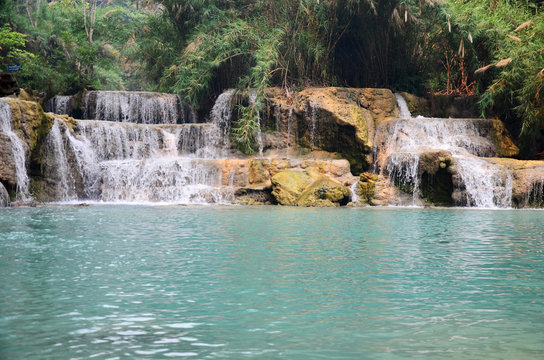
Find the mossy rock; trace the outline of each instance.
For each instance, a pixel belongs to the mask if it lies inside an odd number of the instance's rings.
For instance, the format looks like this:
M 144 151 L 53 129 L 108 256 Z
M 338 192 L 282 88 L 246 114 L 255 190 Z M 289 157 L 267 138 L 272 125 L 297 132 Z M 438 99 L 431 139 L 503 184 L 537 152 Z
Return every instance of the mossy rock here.
M 280 172 L 273 176 L 271 180 L 273 188 L 272 193 L 278 204 L 285 205 L 296 205 L 299 197 L 304 191 L 313 181 L 311 177 L 303 172 L 289 170 Z
M 497 119 L 492 119 L 492 127 L 491 136 L 499 157 L 516 157 L 520 154 L 520 149 L 516 146 L 512 140 L 508 131 L 504 125 L 503 122 Z
M 326 177 L 321 177 L 321 178 L 313 182 L 301 195 L 297 202 L 298 206 L 307 206 L 323 207 L 345 205 L 349 202 L 351 193 L 349 189 L 342 185 Z
M 369 172 L 365 172 L 360 175 L 360 180 L 357 185 L 357 194 L 360 198 L 360 202 L 361 201 L 369 203 L 374 197 L 376 189 L 376 184 L 378 180 L 378 175 Z
M 251 159 L 249 162 L 249 184 L 260 184 L 268 182 L 270 175 L 269 169 L 270 161 L 266 159 Z

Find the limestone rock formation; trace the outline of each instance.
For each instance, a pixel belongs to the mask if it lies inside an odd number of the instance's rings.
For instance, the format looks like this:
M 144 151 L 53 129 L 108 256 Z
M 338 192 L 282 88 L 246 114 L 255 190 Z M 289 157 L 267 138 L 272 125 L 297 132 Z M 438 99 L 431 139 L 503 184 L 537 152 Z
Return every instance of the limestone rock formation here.
M 324 176 L 322 176 L 316 180 L 308 187 L 304 190 L 296 202 L 297 206 L 314 207 L 327 207 L 345 205 L 349 202 L 351 194 L 349 189 L 342 185 Z
M 37 156 L 37 152 L 40 147 L 43 140 L 48 133 L 53 123 L 53 118 L 49 114 L 45 114 L 39 104 L 35 102 L 21 100 L 16 98 L 3 98 L 4 104 L 9 110 L 4 116 L 7 118 L 3 120 L 9 123 L 11 129 L 22 144 L 23 154 L 27 169 L 22 169 L 25 171 L 29 169 L 33 170 L 30 165 L 33 156 Z M 0 179 L 7 187 L 10 191 L 17 187 L 16 161 L 13 152 L 13 142 L 16 138 L 8 136 L 6 133 L 0 132 Z
M 374 198 L 376 190 L 376 184 L 378 180 L 378 175 L 369 172 L 365 172 L 360 174 L 359 180 L 357 184 L 356 191 L 360 201 L 364 203 L 370 203 L 373 198 Z
M 299 117 L 298 128 L 298 140 L 301 145 L 307 148 L 339 153 L 343 157 L 349 160 L 354 173 L 359 173 L 368 168 L 372 162 L 372 152 L 375 129 L 382 121 L 393 118 L 398 115 L 395 97 L 391 91 L 386 89 L 317 88 L 309 88 L 299 93 L 298 107 L 296 111 Z
M 10 199 L 9 195 L 7 191 L 2 183 L 0 183 L 0 208 L 3 207 L 8 207 L 10 204 Z
M 301 195 L 313 181 L 311 177 L 303 172 L 290 170 L 277 173 L 272 179 L 273 189 L 272 194 L 280 205 L 296 205 Z

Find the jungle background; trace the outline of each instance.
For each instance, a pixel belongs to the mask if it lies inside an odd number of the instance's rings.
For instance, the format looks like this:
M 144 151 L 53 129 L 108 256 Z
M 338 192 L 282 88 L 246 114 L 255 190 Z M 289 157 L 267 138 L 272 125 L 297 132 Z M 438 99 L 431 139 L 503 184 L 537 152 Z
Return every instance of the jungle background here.
M 57 0 L 0 0 L 0 71 L 8 71 L 8 65 L 22 65 L 17 75 L 20 86 L 44 92 L 48 97 L 58 94 L 74 94 L 84 89 L 161 91 L 180 94 L 197 109 L 209 109 L 218 95 L 227 88 L 256 91 L 255 107 L 260 107 L 266 87 L 275 86 L 294 91 L 311 86 L 383 87 L 424 96 L 431 94 L 476 96 L 483 116 L 501 118 L 518 141 L 524 158 L 537 158 L 544 147 L 541 143 L 544 120 L 544 1 L 480 0 L 202 0 Z M 250 120 L 254 109 L 247 109 L 246 119 Z

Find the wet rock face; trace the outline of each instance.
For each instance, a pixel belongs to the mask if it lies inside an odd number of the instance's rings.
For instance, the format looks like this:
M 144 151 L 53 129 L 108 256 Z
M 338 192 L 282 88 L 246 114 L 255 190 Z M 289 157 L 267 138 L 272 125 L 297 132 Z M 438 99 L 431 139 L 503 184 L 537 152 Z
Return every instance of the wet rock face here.
M 0 208 L 3 207 L 8 207 L 10 204 L 10 199 L 9 195 L 7 191 L 2 183 L 0 183 Z
M 261 126 L 263 130 L 264 149 L 297 147 L 313 151 L 324 151 L 336 153 L 350 162 L 352 172 L 356 174 L 370 168 L 372 161 L 372 152 L 375 129 L 378 124 L 386 120 L 396 117 L 398 113 L 395 97 L 391 91 L 386 89 L 364 89 L 334 88 L 309 88 L 297 93 L 287 94 L 280 89 L 272 88 L 267 91 L 267 110 L 262 116 Z M 273 132 L 282 135 L 270 136 L 266 132 Z
M 0 131 L 0 179 L 11 193 L 23 184 L 17 184 L 22 177 L 20 173 L 21 171 L 25 173 L 33 171 L 32 161 L 52 125 L 53 121 L 52 117 L 44 113 L 40 105 L 36 102 L 26 101 L 15 98 L 4 98 L 2 101 L 2 118 L 4 131 Z
M 0 180 L 1 180 L 12 187 L 16 185 L 17 180 L 16 175 L 16 169 L 12 153 L 12 147 L 11 138 L 4 133 L 0 132 Z
M 376 126 L 383 121 L 395 117 L 398 113 L 395 97 L 390 90 L 380 89 L 313 88 L 309 88 L 300 93 L 300 101 L 297 114 L 300 114 L 298 140 L 300 144 L 313 150 L 318 149 L 338 153 L 350 161 L 352 171 L 357 174 L 369 168 L 372 162 L 372 154 L 373 143 Z

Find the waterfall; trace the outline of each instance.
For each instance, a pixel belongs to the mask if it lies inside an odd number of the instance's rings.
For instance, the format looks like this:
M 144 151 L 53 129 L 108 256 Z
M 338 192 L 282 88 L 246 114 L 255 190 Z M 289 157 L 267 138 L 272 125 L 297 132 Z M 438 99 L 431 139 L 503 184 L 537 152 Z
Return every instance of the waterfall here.
M 52 180 L 58 199 L 62 201 L 66 201 L 75 199 L 75 184 L 74 180 L 71 176 L 70 166 L 69 166 L 63 138 L 61 132 L 59 122 L 63 121 L 55 118 L 54 123 L 49 133 L 45 138 L 44 151 L 46 157 L 53 158 L 49 161 L 46 161 L 44 172 L 47 178 Z
M 217 150 L 213 144 L 216 127 L 212 124 L 144 125 L 140 124 L 87 120 L 76 120 L 73 134 L 60 118 L 56 120 L 47 138 L 46 148 L 52 159 L 50 168 L 46 172 L 49 178 L 57 180 L 57 199 L 64 201 L 75 200 L 117 202 L 164 202 L 187 203 L 213 203 L 226 201 L 225 195 L 221 189 L 222 175 L 214 160 Z
M 289 152 L 292 145 L 291 140 L 292 133 L 293 129 L 293 114 L 294 110 L 293 108 L 289 108 L 287 122 L 286 146 L 286 157 L 290 158 L 289 157 Z
M 30 192 L 29 190 L 30 180 L 27 173 L 24 146 L 22 141 L 12 128 L 12 113 L 9 101 L 4 99 L 0 99 L 0 131 L 4 133 L 9 138 L 11 147 L 11 151 L 15 168 L 15 175 L 17 184 L 16 189 L 16 198 L 19 200 L 25 201 L 30 199 Z
M 350 186 L 351 198 L 351 202 L 356 203 L 360 202 L 359 201 L 359 197 L 357 193 L 357 191 L 358 181 L 356 181 Z
M 71 111 L 71 104 L 72 96 L 67 96 L 57 95 L 52 98 L 48 101 L 47 106 L 49 111 L 55 114 L 64 115 L 70 115 Z
M 229 137 L 230 139 L 231 121 L 232 114 L 233 108 L 233 97 L 235 93 L 234 89 L 229 89 L 218 96 L 218 97 L 212 109 L 210 114 L 211 122 L 217 126 L 218 132 L 218 142 L 223 142 L 223 150 L 224 152 L 228 151 L 230 144 Z
M 512 183 L 513 181 L 511 173 L 505 168 L 490 163 L 480 158 L 468 156 L 455 155 L 457 170 L 465 189 L 464 201 L 459 204 L 477 207 L 493 208 L 496 207 L 511 207 L 512 203 Z
M 401 94 L 396 93 L 393 95 L 395 95 L 400 112 L 399 113 L 399 118 L 402 119 L 408 119 L 412 118 L 412 116 L 407 104 L 405 100 Z
M 428 153 L 440 151 L 453 157 L 458 177 L 457 192 L 463 194 L 458 204 L 479 207 L 510 207 L 512 195 L 512 175 L 507 169 L 478 158 L 496 156 L 496 150 L 490 135 L 492 125 L 490 121 L 485 119 L 461 119 L 413 118 L 403 97 L 395 93 L 400 111 L 399 119 L 386 122 L 379 126 L 376 134 L 373 152 L 376 172 L 387 176 L 402 189 L 413 195 L 412 204 L 416 203 L 420 195 L 421 155 Z
M 315 151 L 316 143 L 317 121 L 317 113 L 318 109 L 317 108 L 317 104 L 311 103 L 310 102 L 311 117 L 310 138 L 311 149 Z
M 261 123 L 260 114 L 258 111 L 256 115 L 257 123 L 257 132 L 256 137 L 259 153 L 259 157 L 263 158 L 263 149 L 264 149 L 262 136 Z M 250 93 L 249 100 L 250 104 L 254 105 L 257 97 L 257 92 L 258 91 L 254 90 Z
M 182 102 L 179 96 L 170 94 L 146 92 L 102 91 L 89 91 L 85 97 L 85 118 L 89 119 L 146 124 L 172 124 L 191 123 L 196 121 L 194 110 Z

